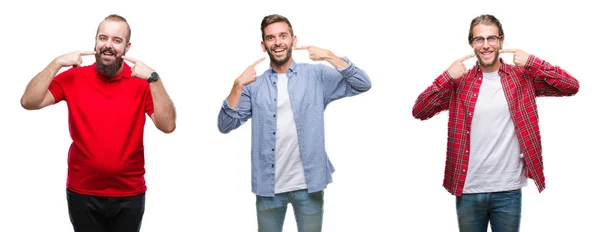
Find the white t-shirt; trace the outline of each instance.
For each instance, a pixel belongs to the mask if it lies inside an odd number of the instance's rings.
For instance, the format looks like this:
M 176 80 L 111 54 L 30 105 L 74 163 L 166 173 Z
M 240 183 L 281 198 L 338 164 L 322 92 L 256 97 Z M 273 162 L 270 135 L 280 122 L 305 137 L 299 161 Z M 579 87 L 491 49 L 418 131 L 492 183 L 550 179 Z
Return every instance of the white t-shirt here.
M 277 115 L 276 148 L 275 181 L 275 194 L 303 189 L 307 188 L 304 171 L 298 143 L 297 129 L 291 104 L 289 97 L 288 86 L 288 78 L 286 74 L 278 74 L 277 91 L 278 91 L 277 104 Z
M 516 135 L 506 99 L 499 76 L 497 72 L 484 73 L 482 82 L 476 104 L 472 121 L 470 135 L 470 156 L 468 170 L 463 193 L 477 193 L 494 192 L 512 190 L 527 186 L 527 179 L 524 175 L 522 155 Z

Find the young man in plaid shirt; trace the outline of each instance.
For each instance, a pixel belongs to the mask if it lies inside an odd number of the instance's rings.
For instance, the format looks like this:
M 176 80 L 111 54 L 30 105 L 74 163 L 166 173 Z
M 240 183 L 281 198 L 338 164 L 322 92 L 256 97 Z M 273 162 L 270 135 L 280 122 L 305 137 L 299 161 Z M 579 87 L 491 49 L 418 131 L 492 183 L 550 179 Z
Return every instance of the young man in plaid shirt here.
M 528 53 L 518 49 L 503 49 L 504 35 L 501 23 L 493 15 L 482 15 L 472 19 L 468 40 L 475 53 L 457 60 L 446 70 L 423 92 L 418 96 L 413 109 L 413 116 L 424 121 L 445 110 L 449 111 L 447 154 L 443 186 L 452 194 L 456 196 L 456 207 L 460 231 L 487 231 L 488 222 L 494 231 L 518 231 L 520 226 L 521 212 L 521 189 L 527 185 L 527 178 L 532 178 L 540 193 L 545 187 L 543 168 L 541 141 L 538 122 L 537 108 L 535 99 L 539 96 L 572 96 L 578 92 L 579 82 L 564 70 Z M 499 53 L 513 53 L 513 65 L 507 64 L 499 57 Z M 471 70 L 467 70 L 462 62 L 476 56 L 478 61 Z

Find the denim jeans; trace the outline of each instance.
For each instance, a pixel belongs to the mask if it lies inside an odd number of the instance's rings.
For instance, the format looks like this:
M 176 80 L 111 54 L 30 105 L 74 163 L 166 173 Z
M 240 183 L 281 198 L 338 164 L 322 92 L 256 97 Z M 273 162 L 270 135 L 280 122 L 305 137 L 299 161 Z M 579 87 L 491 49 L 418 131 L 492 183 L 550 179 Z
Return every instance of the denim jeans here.
M 299 232 L 320 232 L 322 227 L 324 192 L 321 191 L 309 194 L 305 188 L 304 190 L 300 190 L 277 194 L 273 197 L 263 197 L 257 195 L 256 202 L 258 225 L 258 232 L 281 232 L 282 230 L 288 203 L 291 203 L 293 208 L 298 229 Z
M 520 227 L 522 194 L 521 189 L 508 191 L 487 193 L 468 194 L 464 194 L 460 197 L 456 197 L 456 207 L 458 218 L 459 230 L 462 232 L 486 232 L 488 227 L 488 223 L 491 224 L 491 228 L 493 232 L 518 232 Z
M 67 189 L 67 197 L 69 216 L 75 232 L 140 232 L 141 224 L 145 208 L 145 193 L 136 196 L 128 197 L 103 197 L 84 195 L 76 193 Z

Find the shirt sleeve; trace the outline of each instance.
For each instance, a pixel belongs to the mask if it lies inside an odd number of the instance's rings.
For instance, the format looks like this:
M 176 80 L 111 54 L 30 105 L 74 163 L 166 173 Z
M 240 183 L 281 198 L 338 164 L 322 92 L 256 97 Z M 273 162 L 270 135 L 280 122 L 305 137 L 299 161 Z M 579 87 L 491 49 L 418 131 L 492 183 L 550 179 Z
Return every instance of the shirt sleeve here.
M 368 91 L 371 87 L 371 81 L 366 72 L 358 67 L 346 57 L 340 57 L 349 64 L 346 68 L 336 69 L 319 63 L 321 70 L 324 88 L 325 105 L 335 100 L 356 95 Z
M 240 97 L 240 101 L 237 108 L 233 109 L 228 103 L 227 99 L 224 100 L 218 115 L 218 127 L 220 132 L 225 134 L 239 127 L 252 117 L 252 101 L 249 86 L 245 86 L 242 91 L 242 95 Z
M 71 68 L 57 75 L 52 81 L 48 89 L 53 96 L 55 100 L 55 104 L 63 100 L 67 100 L 70 86 L 73 86 L 74 76 L 75 76 L 76 68 Z

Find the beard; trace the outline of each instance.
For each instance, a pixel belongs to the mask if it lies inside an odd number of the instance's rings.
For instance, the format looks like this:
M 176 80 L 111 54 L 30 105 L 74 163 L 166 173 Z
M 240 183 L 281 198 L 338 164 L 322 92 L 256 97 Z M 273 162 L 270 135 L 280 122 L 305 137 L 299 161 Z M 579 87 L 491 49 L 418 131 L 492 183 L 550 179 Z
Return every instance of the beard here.
M 95 55 L 96 61 L 96 71 L 100 73 L 105 79 L 109 80 L 113 78 L 117 73 L 122 66 L 123 64 L 123 60 L 120 55 L 117 55 L 116 51 L 115 51 L 111 48 L 103 48 Z M 105 64 L 103 59 L 101 57 L 103 52 L 108 52 L 112 53 L 115 58 L 115 60 L 110 63 L 106 64 Z M 122 55 L 125 55 L 125 51 L 124 53 Z
M 286 45 L 284 48 L 286 49 L 286 53 L 284 57 L 283 58 L 279 60 L 274 56 L 273 51 L 279 48 L 281 48 L 284 46 L 272 46 L 271 49 L 267 49 L 267 52 L 270 58 L 271 62 L 273 62 L 273 64 L 277 66 L 281 66 L 288 62 L 292 55 L 292 49 L 289 48 L 291 47 Z
M 486 68 L 492 67 L 498 63 L 499 62 L 500 52 L 499 52 L 502 48 L 502 46 L 500 46 L 493 52 L 495 53 L 494 57 L 492 61 L 488 63 L 484 63 L 479 53 L 477 52 L 475 52 L 479 65 Z
M 493 67 L 499 60 L 500 53 L 497 51 L 495 51 L 495 53 L 494 57 L 492 61 L 488 63 L 484 63 L 484 62 L 481 57 L 479 53 L 476 53 L 477 58 L 480 66 L 485 67 Z

